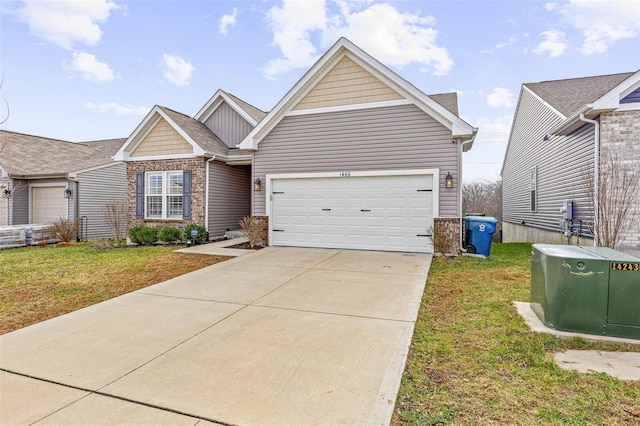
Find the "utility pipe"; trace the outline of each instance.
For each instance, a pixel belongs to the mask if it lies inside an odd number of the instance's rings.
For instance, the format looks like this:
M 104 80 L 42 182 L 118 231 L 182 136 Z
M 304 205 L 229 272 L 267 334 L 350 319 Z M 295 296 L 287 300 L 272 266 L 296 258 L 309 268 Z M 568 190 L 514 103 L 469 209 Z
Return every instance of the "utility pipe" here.
M 462 201 L 462 154 L 464 150 L 464 146 L 467 144 L 473 143 L 478 129 L 474 128 L 473 132 L 473 136 L 468 140 L 464 141 L 460 143 L 459 158 L 459 162 L 458 189 L 460 219 L 459 222 L 460 235 L 459 242 L 461 252 L 465 253 L 467 252 L 463 244 L 464 240 L 463 229 Z
M 585 117 L 584 113 L 580 113 L 579 120 L 594 125 L 595 137 L 594 160 L 594 226 L 594 245 L 596 248 L 599 244 L 597 235 L 597 231 L 599 224 L 599 175 L 600 139 L 600 135 L 599 122 Z

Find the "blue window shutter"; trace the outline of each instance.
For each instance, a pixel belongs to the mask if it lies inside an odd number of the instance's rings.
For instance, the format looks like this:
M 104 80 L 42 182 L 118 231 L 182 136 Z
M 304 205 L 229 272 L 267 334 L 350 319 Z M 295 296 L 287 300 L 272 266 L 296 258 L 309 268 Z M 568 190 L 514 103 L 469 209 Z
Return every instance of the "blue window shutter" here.
M 144 216 L 144 172 L 136 172 L 136 218 L 141 220 Z
M 191 170 L 184 170 L 183 173 L 183 219 L 191 219 L 191 178 L 192 174 Z

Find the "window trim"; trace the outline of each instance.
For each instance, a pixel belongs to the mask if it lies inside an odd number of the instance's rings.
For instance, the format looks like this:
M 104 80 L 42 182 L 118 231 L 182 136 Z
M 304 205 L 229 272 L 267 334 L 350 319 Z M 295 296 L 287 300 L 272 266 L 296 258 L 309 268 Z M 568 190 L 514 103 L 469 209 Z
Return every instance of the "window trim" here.
M 183 213 L 185 197 L 184 196 L 184 172 L 181 170 L 170 170 L 166 171 L 149 171 L 145 172 L 144 177 L 143 203 L 144 209 L 144 219 L 149 220 L 174 220 L 176 221 L 183 220 Z M 178 216 L 170 217 L 168 216 L 169 204 L 168 199 L 169 195 L 173 197 L 178 196 L 182 198 L 182 207 Z M 161 216 L 150 216 L 148 212 L 148 197 L 161 197 Z M 171 194 L 169 191 L 169 184 L 170 182 L 169 175 L 179 175 L 182 181 L 183 189 L 182 193 L 178 194 Z M 150 183 L 148 179 L 152 176 L 162 176 L 161 190 L 161 194 L 149 194 Z

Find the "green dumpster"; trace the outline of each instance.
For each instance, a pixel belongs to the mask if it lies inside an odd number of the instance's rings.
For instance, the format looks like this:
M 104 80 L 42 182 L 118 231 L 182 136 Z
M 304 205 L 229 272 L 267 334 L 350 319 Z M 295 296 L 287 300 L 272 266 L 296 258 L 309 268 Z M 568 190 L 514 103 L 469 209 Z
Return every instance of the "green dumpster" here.
M 640 339 L 640 259 L 608 248 L 585 247 L 558 245 L 534 244 L 532 250 L 531 291 L 531 307 L 544 324 L 557 330 Z

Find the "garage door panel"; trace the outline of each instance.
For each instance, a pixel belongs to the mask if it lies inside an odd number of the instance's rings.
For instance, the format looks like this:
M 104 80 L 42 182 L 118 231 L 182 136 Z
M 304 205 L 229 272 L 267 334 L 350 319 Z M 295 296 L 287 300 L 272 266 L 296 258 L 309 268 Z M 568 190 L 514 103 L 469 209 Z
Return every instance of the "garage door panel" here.
M 273 192 L 271 217 L 272 229 L 281 229 L 286 232 L 272 232 L 273 245 L 292 245 L 358 249 L 431 252 L 430 239 L 416 235 L 424 235 L 433 222 L 432 193 L 424 190 L 432 189 L 432 175 L 400 175 L 396 176 L 378 176 L 338 178 L 273 179 L 272 184 Z
M 65 186 L 46 186 L 42 187 L 31 187 L 31 223 L 46 224 L 59 218 L 67 216 L 67 200 L 64 196 Z

